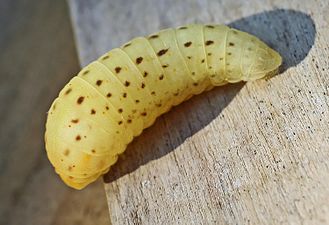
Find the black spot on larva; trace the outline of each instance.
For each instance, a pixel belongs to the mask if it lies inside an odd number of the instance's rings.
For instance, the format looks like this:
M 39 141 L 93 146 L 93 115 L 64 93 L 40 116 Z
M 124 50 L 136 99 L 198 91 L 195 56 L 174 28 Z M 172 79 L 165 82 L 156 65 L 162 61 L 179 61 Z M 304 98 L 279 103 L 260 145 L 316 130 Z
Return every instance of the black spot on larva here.
M 68 149 L 67 149 L 62 153 L 66 156 L 68 156 L 70 154 L 70 150 Z
M 222 57 L 218 60 L 222 61 L 224 59 Z
M 209 69 L 212 69 L 212 66 L 209 66 Z
M 230 52 L 228 52 L 228 55 L 232 55 L 232 53 Z
M 93 114 L 91 115 L 96 114 L 96 111 L 93 109 L 92 108 L 90 113 Z
M 192 72 L 192 75 L 195 75 L 195 72 Z
M 78 123 L 80 121 L 77 119 L 72 119 L 71 122 L 74 123 Z
M 89 73 L 90 71 L 89 70 L 85 70 L 82 74 L 83 75 L 85 75 Z
M 102 60 L 105 60 L 109 58 L 109 57 L 110 56 L 106 55 L 102 57 Z
M 143 77 L 147 77 L 148 73 L 149 72 L 144 71 Z
M 162 65 L 163 68 L 167 68 L 169 65 L 167 63 L 166 65 Z
M 159 77 L 159 80 L 163 80 L 164 79 L 164 75 L 162 73 Z
M 129 81 L 125 81 L 124 85 L 127 87 L 131 84 L 130 83 Z
M 107 109 L 105 110 L 109 110 L 109 107 L 108 106 L 104 107 Z
M 151 39 L 154 39 L 159 37 L 159 35 L 152 35 L 147 38 Z
M 186 29 L 188 28 L 184 26 L 178 28 L 179 30 Z
M 211 53 L 206 54 L 209 56 L 210 56 L 213 54 Z
M 229 46 L 234 46 L 235 44 L 231 42 L 230 41 Z
M 203 59 L 202 58 L 201 63 L 204 63 L 205 61 L 205 59 Z
M 132 121 L 133 120 L 129 119 L 128 118 L 127 123 L 131 123 Z
M 96 153 L 96 150 L 94 149 L 91 150 L 92 153 Z
M 208 40 L 204 43 L 208 46 L 214 43 L 214 41 L 210 40 Z
M 75 139 L 77 140 L 75 141 L 80 141 L 81 140 L 81 136 L 79 135 L 77 135 Z
M 190 41 L 185 43 L 184 44 L 185 47 L 190 47 L 192 44 L 192 42 Z
M 193 57 L 191 56 L 187 56 L 188 59 L 191 59 Z
M 142 112 L 141 114 L 142 116 L 146 116 L 148 114 L 146 112 Z
M 116 66 L 115 71 L 117 74 L 120 73 L 120 72 L 122 68 L 121 67 L 117 67 Z
M 145 84 L 143 82 L 141 85 L 142 90 L 143 89 L 145 88 Z
M 130 46 L 132 44 L 130 43 L 127 43 L 123 46 L 124 48 Z
M 209 77 L 213 77 L 211 78 L 215 77 L 215 74 L 213 74 Z
M 140 64 L 143 60 L 143 57 L 140 57 L 136 58 L 136 64 Z
M 67 95 L 73 90 L 70 88 L 65 91 L 65 95 Z
M 155 95 L 156 94 L 154 90 L 153 92 L 152 90 L 151 95 Z
M 119 113 L 122 113 L 123 111 L 122 107 L 121 109 L 120 107 L 118 110 Z
M 198 86 L 198 83 L 196 82 L 192 84 L 195 86 Z
M 110 97 L 113 95 L 110 93 L 109 93 L 105 96 Z
M 211 29 L 216 28 L 214 26 L 210 25 L 206 25 L 207 28 L 213 28 Z
M 123 97 L 126 98 L 127 97 L 127 93 L 123 93 Z
M 99 86 L 101 85 L 103 81 L 101 80 L 97 80 L 96 85 Z
M 55 103 L 52 108 L 53 108 L 54 111 L 56 108 L 56 103 Z
M 123 122 L 124 121 L 119 121 L 118 123 L 120 126 Z
M 166 52 L 170 49 L 168 48 L 169 49 L 164 49 L 160 50 L 157 54 L 158 56 L 162 56 L 162 55 L 166 54 Z
M 84 100 L 84 98 L 85 97 L 81 96 L 77 99 L 77 104 L 81 104 Z

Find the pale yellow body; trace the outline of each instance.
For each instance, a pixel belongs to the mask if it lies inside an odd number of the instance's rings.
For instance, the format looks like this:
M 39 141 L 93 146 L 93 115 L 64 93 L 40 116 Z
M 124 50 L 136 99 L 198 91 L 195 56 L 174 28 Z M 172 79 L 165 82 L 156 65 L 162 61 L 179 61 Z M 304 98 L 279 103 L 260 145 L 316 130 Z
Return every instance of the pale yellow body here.
M 87 66 L 65 86 L 53 103 L 48 114 L 45 137 L 47 154 L 56 171 L 61 177 L 65 183 L 74 188 L 81 189 L 109 170 L 110 166 L 116 162 L 119 154 L 123 152 L 128 144 L 136 136 L 140 135 L 143 129 L 152 125 L 157 117 L 166 112 L 172 107 L 193 96 L 213 87 L 236 82 L 254 80 L 265 76 L 279 67 L 281 63 L 281 56 L 271 49 L 257 38 L 246 33 L 221 25 L 189 25 L 181 28 L 163 30 L 146 38 L 142 37 L 134 39 L 120 48 L 112 50 Z

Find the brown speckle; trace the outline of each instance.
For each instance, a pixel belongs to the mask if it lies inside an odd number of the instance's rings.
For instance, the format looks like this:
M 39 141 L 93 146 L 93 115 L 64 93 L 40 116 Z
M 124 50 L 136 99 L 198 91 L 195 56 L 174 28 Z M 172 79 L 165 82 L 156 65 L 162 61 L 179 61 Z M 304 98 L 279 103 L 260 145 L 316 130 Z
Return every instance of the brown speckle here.
M 162 55 L 166 54 L 166 52 L 170 49 L 168 48 L 169 49 L 164 49 L 160 50 L 157 54 L 158 56 L 162 56 Z
M 83 75 L 85 75 L 89 73 L 90 71 L 89 70 L 85 70 L 82 74 Z
M 172 95 L 177 96 L 179 95 L 179 92 L 177 92 Z
M 149 36 L 149 39 L 154 39 L 159 37 L 159 35 L 153 35 Z
M 107 109 L 105 110 L 109 110 L 109 107 L 108 106 L 104 107 Z
M 105 96 L 109 97 L 113 96 L 112 95 L 110 92 Z
M 96 153 L 96 150 L 94 149 L 91 150 L 92 153 Z
M 191 56 L 187 56 L 188 59 L 191 59 L 193 57 Z
M 92 108 L 90 113 L 93 115 L 96 114 L 96 111 L 93 109 Z
M 154 90 L 153 92 L 152 90 L 151 95 L 155 95 L 156 94 Z
M 129 119 L 128 118 L 127 123 L 131 123 L 132 121 L 133 120 Z
M 143 60 L 143 57 L 140 57 L 136 58 L 136 64 L 140 64 Z
M 80 121 L 77 119 L 72 119 L 71 122 L 74 123 L 78 123 Z
M 202 58 L 201 63 L 204 63 L 205 61 L 205 59 L 203 59 Z
M 192 44 L 192 42 L 190 41 L 185 43 L 184 44 L 185 47 L 190 47 Z
M 141 85 L 142 90 L 143 89 L 145 88 L 145 84 L 143 82 Z
M 123 122 L 124 121 L 119 121 L 118 123 L 120 126 Z
M 142 112 L 141 115 L 142 116 L 146 116 L 148 114 L 146 112 Z
M 101 80 L 97 80 L 96 85 L 99 86 L 101 85 L 103 81 Z
M 137 99 L 137 100 L 134 101 L 137 103 L 139 103 L 141 101 Z
M 210 56 L 213 54 L 211 53 L 206 54 L 209 56 Z
M 127 97 L 127 93 L 123 93 L 123 97 L 126 98 Z
M 214 41 L 210 40 L 208 40 L 204 43 L 208 46 L 214 43 Z
M 72 167 L 70 166 L 68 166 L 68 171 L 72 171 Z
M 119 113 L 122 113 L 123 111 L 122 107 L 121 109 L 120 107 L 118 110 Z
M 125 81 L 124 85 L 127 87 L 131 84 L 130 83 L 129 81 Z
M 218 60 L 222 61 L 224 59 L 222 57 Z
M 234 46 L 235 44 L 231 42 L 230 41 L 229 46 Z
M 195 74 L 195 72 L 192 72 L 193 77 Z
M 159 77 L 159 80 L 163 80 L 164 79 L 164 75 L 162 73 Z
M 116 66 L 115 71 L 117 74 L 120 73 L 120 72 L 122 68 L 121 67 L 117 67 Z
M 147 77 L 148 73 L 147 71 L 144 71 L 143 77 Z
M 228 55 L 232 55 L 232 53 L 230 52 L 228 52 Z
M 210 25 L 206 25 L 207 28 L 212 28 L 210 29 L 216 28 L 214 26 Z
M 109 57 L 110 56 L 106 55 L 102 57 L 102 60 L 105 60 L 109 58 Z
M 169 65 L 167 63 L 166 65 L 162 65 L 163 68 L 167 68 Z
M 124 48 L 130 46 L 132 44 L 130 43 L 127 43 L 123 46 Z
M 67 95 L 73 90 L 70 88 L 65 91 L 65 95 Z
M 75 141 L 80 141 L 81 140 L 81 136 L 79 135 L 77 135 L 75 139 L 77 140 Z
M 84 98 L 85 97 L 81 96 L 77 99 L 77 103 L 80 104 L 82 104 L 83 100 L 84 102 Z
M 67 149 L 62 153 L 66 156 L 68 156 L 70 154 L 70 150 L 68 149 Z
M 183 26 L 178 28 L 180 30 L 187 29 L 187 27 Z
M 196 82 L 192 84 L 195 86 L 198 86 L 198 83 Z
M 161 107 L 162 105 L 163 104 L 159 103 L 155 105 L 158 107 Z

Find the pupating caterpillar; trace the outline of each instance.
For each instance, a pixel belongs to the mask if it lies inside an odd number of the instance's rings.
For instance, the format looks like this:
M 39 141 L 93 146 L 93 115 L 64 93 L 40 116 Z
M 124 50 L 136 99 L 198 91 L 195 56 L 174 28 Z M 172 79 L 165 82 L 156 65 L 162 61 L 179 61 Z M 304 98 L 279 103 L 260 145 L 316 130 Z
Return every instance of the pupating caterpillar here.
M 45 138 L 47 154 L 56 171 L 67 185 L 77 189 L 81 189 L 107 172 L 134 137 L 140 135 L 143 129 L 152 125 L 157 117 L 166 112 L 173 106 L 177 105 L 191 97 L 213 87 L 235 82 L 256 80 L 276 71 L 282 61 L 280 55 L 254 36 L 223 25 L 201 25 L 195 24 L 172 29 L 167 29 L 146 37 L 137 37 L 119 48 L 115 48 L 81 70 L 77 76 L 73 77 L 60 93 L 51 106 L 47 118 Z

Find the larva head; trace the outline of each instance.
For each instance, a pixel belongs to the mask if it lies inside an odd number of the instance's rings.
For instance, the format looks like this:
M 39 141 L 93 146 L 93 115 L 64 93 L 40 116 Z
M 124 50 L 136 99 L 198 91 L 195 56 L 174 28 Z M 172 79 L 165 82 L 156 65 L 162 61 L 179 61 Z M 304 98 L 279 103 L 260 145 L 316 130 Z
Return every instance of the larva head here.
M 244 32 L 239 31 L 232 28 L 228 35 L 227 40 L 227 49 L 226 47 L 227 54 L 226 58 L 228 59 L 231 65 L 234 69 L 232 69 L 232 75 L 227 76 L 233 80 L 237 79 L 235 74 L 239 74 L 239 80 L 250 81 L 262 78 L 266 76 L 274 73 L 278 71 L 278 69 L 282 62 L 282 59 L 280 55 L 256 37 Z M 230 64 L 226 67 L 230 70 Z

